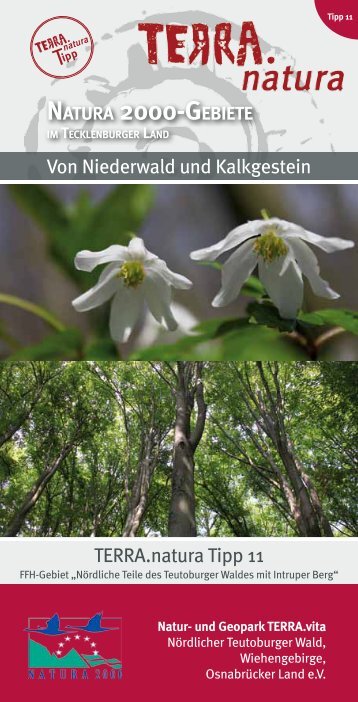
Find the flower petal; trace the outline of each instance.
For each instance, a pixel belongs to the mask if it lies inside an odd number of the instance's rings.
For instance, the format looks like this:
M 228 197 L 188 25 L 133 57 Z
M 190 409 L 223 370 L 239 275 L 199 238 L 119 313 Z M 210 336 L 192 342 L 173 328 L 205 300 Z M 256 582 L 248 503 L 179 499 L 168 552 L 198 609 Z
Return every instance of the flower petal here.
M 75 267 L 79 270 L 90 272 L 93 271 L 96 266 L 104 263 L 108 263 L 112 261 L 120 262 L 125 260 L 127 249 L 127 247 L 116 245 L 112 245 L 102 251 L 92 252 L 94 251 L 85 250 L 78 252 L 75 258 Z
M 170 331 L 174 331 L 178 326 L 176 321 L 173 316 L 170 306 L 171 302 L 171 288 L 162 277 L 153 271 L 150 271 L 146 277 L 143 286 L 144 295 L 150 311 L 156 320 L 163 325 Z
M 212 302 L 212 307 L 219 307 L 227 305 L 235 299 L 239 294 L 242 286 L 257 264 L 257 255 L 253 249 L 252 241 L 247 241 L 234 252 L 223 265 L 222 272 L 222 287 Z
M 244 242 L 248 239 L 256 236 L 260 234 L 263 228 L 265 228 L 273 220 L 254 220 L 233 229 L 224 239 L 209 247 L 201 249 L 191 252 L 190 257 L 194 260 L 205 260 L 209 261 L 214 260 L 224 252 L 233 248 Z
M 189 279 L 182 275 L 176 273 L 170 270 L 164 260 L 158 259 L 154 260 L 156 261 L 149 262 L 145 267 L 147 271 L 154 271 L 160 275 L 167 284 L 172 286 L 178 289 L 189 289 L 194 285 Z
M 147 308 L 143 324 L 135 340 L 137 348 L 147 347 L 153 344 L 172 343 L 184 336 L 195 335 L 193 328 L 199 323 L 199 319 L 193 315 L 191 311 L 179 303 L 172 301 L 171 308 L 178 323 L 177 331 L 167 332 L 156 320 Z
M 141 288 L 135 289 L 128 288 L 121 284 L 113 300 L 111 306 L 109 323 L 111 336 L 113 340 L 119 343 L 125 343 L 128 339 L 137 321 L 143 301 L 143 296 Z
M 319 267 L 317 259 L 315 255 L 305 243 L 299 239 L 290 240 L 290 245 L 298 265 L 302 272 L 308 279 L 314 293 L 319 296 L 331 299 L 335 299 L 341 296 L 331 289 L 327 281 L 321 278 L 319 274 Z
M 287 319 L 294 319 L 302 305 L 303 295 L 303 285 L 302 276 L 295 261 L 291 261 L 285 272 L 281 276 L 282 266 L 282 261 L 278 259 L 270 263 L 264 263 L 260 258 L 259 263 L 259 276 L 270 297 L 278 309 L 282 318 Z
M 116 276 L 119 268 L 118 263 L 111 263 L 103 270 L 96 285 L 72 301 L 73 307 L 79 312 L 83 312 L 88 311 L 99 306 L 110 299 L 113 296 L 117 289 L 119 282 Z
M 290 225 L 284 232 L 284 238 L 291 239 L 299 238 L 320 248 L 327 253 L 351 248 L 356 244 L 352 241 L 336 237 L 326 237 L 316 234 L 305 229 L 295 224 L 285 223 Z
M 140 237 L 134 236 L 130 241 L 126 250 L 126 260 L 130 260 L 151 261 L 157 259 L 158 257 L 147 250 L 142 239 Z

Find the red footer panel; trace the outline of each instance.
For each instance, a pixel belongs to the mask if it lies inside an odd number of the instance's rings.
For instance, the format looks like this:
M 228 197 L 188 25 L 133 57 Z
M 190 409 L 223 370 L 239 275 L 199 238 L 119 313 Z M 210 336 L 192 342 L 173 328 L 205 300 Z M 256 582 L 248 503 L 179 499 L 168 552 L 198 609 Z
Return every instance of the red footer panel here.
M 351 699 L 356 685 L 356 633 L 354 623 L 357 598 L 357 586 L 341 585 L 159 585 L 23 585 L 1 586 L 1 647 L 3 699 L 48 700 L 115 700 L 155 699 L 161 702 L 198 699 L 207 701 L 248 699 L 253 702 L 265 699 L 297 701 Z

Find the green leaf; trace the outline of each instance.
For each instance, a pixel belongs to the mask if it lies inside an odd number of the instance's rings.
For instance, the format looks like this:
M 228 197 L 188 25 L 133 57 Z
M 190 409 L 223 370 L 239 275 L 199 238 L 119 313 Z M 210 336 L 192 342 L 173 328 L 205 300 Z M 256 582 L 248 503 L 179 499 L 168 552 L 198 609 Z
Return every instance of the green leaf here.
M 267 294 L 265 289 L 259 279 L 254 276 L 250 276 L 242 288 L 241 293 L 246 296 L 260 298 Z
M 137 233 L 144 219 L 147 215 L 153 203 L 153 186 L 146 184 L 131 184 L 127 185 L 118 185 L 114 189 L 110 190 L 109 195 L 102 199 L 94 209 L 91 225 L 93 229 L 92 237 L 92 241 L 97 244 L 100 249 L 113 243 L 128 244 L 131 237 L 127 232 L 133 232 Z M 105 241 L 105 246 L 101 244 Z
M 259 303 L 256 302 L 248 304 L 247 311 L 253 318 L 257 324 L 278 329 L 283 332 L 290 332 L 294 330 L 296 325 L 296 320 L 282 319 L 276 307 L 270 301 L 266 301 Z
M 82 338 L 80 332 L 76 329 L 67 329 L 64 331 L 55 333 L 47 337 L 36 345 L 30 346 L 20 350 L 10 356 L 9 360 L 40 360 L 61 359 L 72 360 L 78 358 L 82 345 Z
M 217 270 L 222 270 L 223 266 L 224 265 L 217 261 L 195 261 L 197 264 L 202 266 L 209 267 L 213 268 Z
M 349 310 L 339 309 L 324 309 L 309 313 L 300 313 L 297 319 L 301 322 L 319 326 L 325 325 L 332 326 L 338 326 L 353 334 L 358 334 L 358 313 Z
M 105 339 L 103 340 L 95 341 L 91 344 L 85 349 L 84 358 L 87 360 L 118 360 L 118 353 L 114 344 L 111 339 Z
M 203 335 L 201 336 L 197 336 L 185 337 L 181 339 L 174 344 L 161 345 L 150 347 L 136 351 L 131 355 L 131 360 L 177 360 L 193 358 L 193 350 L 198 345 L 208 339 Z
M 72 274 L 73 262 L 73 249 L 75 238 L 74 233 L 71 227 L 71 220 L 70 213 L 62 203 L 45 187 L 41 185 L 28 184 L 26 185 L 10 185 L 9 188 L 12 195 L 17 203 L 34 221 L 46 235 L 49 253 L 64 270 L 70 275 Z
M 221 356 L 217 360 L 264 361 L 274 360 L 279 361 L 287 361 L 307 359 L 305 352 L 277 331 L 263 326 L 249 324 L 246 328 L 242 328 L 239 333 L 231 332 L 222 338 Z
M 205 335 L 207 339 L 214 338 L 228 332 L 229 331 L 236 328 L 247 324 L 247 320 L 243 319 L 235 318 L 213 318 L 215 319 L 210 319 L 197 325 L 193 329 L 193 331 L 198 332 Z
M 60 231 L 65 232 L 69 223 L 69 219 L 65 208 L 59 200 L 47 189 L 41 185 L 31 184 L 23 185 L 9 185 L 8 187 L 11 194 L 17 203 L 26 213 L 30 215 L 37 224 L 44 230 L 49 232 L 53 229 Z
M 66 273 L 84 288 L 90 287 L 98 278 L 98 271 L 91 274 L 77 271 L 74 266 L 74 259 L 77 252 L 83 249 L 101 250 L 115 243 L 125 245 L 129 243 L 132 231 L 137 232 L 152 203 L 153 186 L 140 184 L 119 185 L 110 190 L 109 194 L 98 203 L 94 204 L 85 190 L 80 193 L 74 204 L 66 207 L 42 185 L 11 185 L 10 191 L 17 202 L 34 220 L 46 234 L 50 254 Z
M 254 323 L 271 327 L 279 329 L 280 331 L 291 332 L 295 327 L 295 320 L 285 320 L 280 317 L 276 308 L 269 302 L 265 301 L 261 303 L 253 302 L 248 305 L 247 310 L 254 319 Z M 205 336 L 206 340 L 212 338 L 217 338 L 231 332 L 238 331 L 248 326 L 249 318 L 218 318 L 205 321 L 194 327 L 193 331 L 198 332 Z
M 9 295 L 4 293 L 0 293 L 0 303 L 3 303 L 17 307 L 38 317 L 54 328 L 59 331 L 64 331 L 65 328 L 61 321 L 57 319 L 57 317 L 44 308 L 36 304 L 13 295 Z
M 250 324 L 247 319 L 238 319 L 234 320 L 211 320 L 198 326 L 202 329 L 206 328 L 206 333 L 186 337 L 171 345 L 163 345 L 140 350 L 132 355 L 132 360 L 251 360 L 291 360 L 307 358 L 306 353 L 277 331 L 263 326 Z

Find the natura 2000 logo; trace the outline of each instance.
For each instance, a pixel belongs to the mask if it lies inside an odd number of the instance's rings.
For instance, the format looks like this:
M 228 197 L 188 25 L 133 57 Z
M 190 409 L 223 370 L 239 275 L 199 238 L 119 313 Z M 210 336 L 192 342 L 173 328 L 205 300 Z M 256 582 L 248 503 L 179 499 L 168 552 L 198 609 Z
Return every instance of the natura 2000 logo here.
M 88 680 L 93 679 L 122 680 L 121 642 L 122 638 L 122 619 L 117 617 L 104 617 L 102 613 L 97 613 L 89 617 L 61 617 L 56 613 L 49 617 L 28 617 L 28 625 L 25 629 L 28 635 L 28 680 L 45 679 Z

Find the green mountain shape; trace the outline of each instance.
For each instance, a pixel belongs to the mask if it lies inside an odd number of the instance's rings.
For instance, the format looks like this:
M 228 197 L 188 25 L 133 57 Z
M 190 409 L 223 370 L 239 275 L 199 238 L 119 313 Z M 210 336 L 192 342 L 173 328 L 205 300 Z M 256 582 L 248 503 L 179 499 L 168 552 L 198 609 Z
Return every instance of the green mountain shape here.
M 113 668 L 118 669 L 122 668 L 122 663 L 118 659 L 114 658 L 109 659 L 105 659 L 100 656 L 96 656 L 92 654 L 90 655 L 85 655 L 84 653 L 84 658 L 88 663 L 90 667 L 94 667 L 102 665 L 107 665 Z
M 87 668 L 89 667 L 83 658 L 79 655 L 75 649 L 71 649 L 63 658 L 58 658 L 55 654 L 51 654 L 46 647 L 30 639 L 29 644 L 29 668 Z

